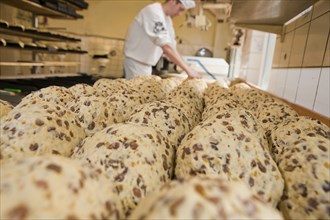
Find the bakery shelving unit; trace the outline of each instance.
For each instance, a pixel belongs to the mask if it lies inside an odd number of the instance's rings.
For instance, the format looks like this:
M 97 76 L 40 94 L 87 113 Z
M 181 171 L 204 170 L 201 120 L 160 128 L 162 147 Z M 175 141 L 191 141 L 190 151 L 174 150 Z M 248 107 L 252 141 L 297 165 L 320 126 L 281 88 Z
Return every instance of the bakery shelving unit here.
M 77 11 L 88 9 L 88 4 L 83 0 L 2 0 L 0 2 L 32 13 L 31 27 L 27 28 L 21 25 L 11 24 L 4 20 L 0 20 L 0 49 L 6 50 L 6 53 L 11 53 L 11 51 L 25 51 L 31 54 L 29 60 L 20 60 L 4 59 L 0 60 L 0 67 L 10 70 L 13 68 L 30 68 L 23 70 L 30 71 L 31 74 L 25 75 L 15 75 L 11 76 L 0 74 L 0 90 L 4 91 L 14 91 L 25 95 L 30 92 L 51 85 L 71 86 L 75 83 L 93 83 L 93 79 L 88 76 L 84 76 L 77 73 L 69 73 L 72 71 L 67 71 L 68 68 L 80 66 L 80 62 L 72 61 L 66 61 L 62 58 L 57 58 L 60 60 L 50 61 L 44 61 L 37 59 L 37 56 L 47 56 L 46 54 L 58 56 L 67 54 L 80 55 L 87 54 L 87 51 L 80 49 L 79 44 L 81 39 L 66 35 L 38 29 L 37 26 L 38 16 L 43 16 L 58 19 L 67 19 L 72 20 L 84 18 Z M 42 67 L 55 68 L 61 68 L 60 74 L 50 72 L 45 74 L 35 74 L 37 69 Z M 58 44 L 64 43 L 71 46 L 58 46 Z M 2 100 L 5 93 L 0 93 Z

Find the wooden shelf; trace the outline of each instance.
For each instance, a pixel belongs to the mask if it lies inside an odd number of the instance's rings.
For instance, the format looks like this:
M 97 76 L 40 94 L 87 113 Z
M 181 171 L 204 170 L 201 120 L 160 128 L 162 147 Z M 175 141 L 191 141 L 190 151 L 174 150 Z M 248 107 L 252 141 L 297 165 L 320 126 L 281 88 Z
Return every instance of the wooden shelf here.
M 36 74 L 24 75 L 6 76 L 0 76 L 0 80 L 14 79 L 36 79 L 52 77 L 70 77 L 81 76 L 81 74 L 75 73 L 61 73 L 59 74 Z
M 76 38 L 72 38 L 57 34 L 49 34 L 45 32 L 39 32 L 33 33 L 29 32 L 29 29 L 22 31 L 18 30 L 14 30 L 10 28 L 10 25 L 8 28 L 0 27 L 0 34 L 12 35 L 15 36 L 31 38 L 38 40 L 49 41 L 65 41 L 76 42 L 80 42 L 81 40 Z
M 76 10 L 84 10 L 88 8 L 88 3 L 83 2 L 85 3 L 85 7 L 83 6 L 79 6 L 72 1 L 68 0 L 66 0 L 65 3 L 69 6 L 75 9 Z
M 72 15 L 66 14 L 61 12 L 44 6 L 39 4 L 32 1 L 26 0 L 1 0 L 1 2 L 19 8 L 23 10 L 29 11 L 35 14 L 36 15 L 40 15 L 58 19 L 75 19 L 82 18 L 82 16 L 76 17 Z
M 5 45 L 7 46 L 0 45 L 0 47 L 4 48 L 20 50 L 27 50 L 36 52 L 40 53 L 44 53 L 63 54 L 86 54 L 89 52 L 85 51 L 81 50 L 82 51 L 71 49 L 66 49 L 68 50 L 60 49 L 56 49 L 52 47 L 40 47 L 24 46 L 22 47 L 18 42 L 16 43 L 10 42 L 12 43 Z
M 0 62 L 0 66 L 18 66 L 23 67 L 40 66 L 76 66 L 80 65 L 80 62 L 76 62 L 62 61 L 42 61 L 40 62 Z

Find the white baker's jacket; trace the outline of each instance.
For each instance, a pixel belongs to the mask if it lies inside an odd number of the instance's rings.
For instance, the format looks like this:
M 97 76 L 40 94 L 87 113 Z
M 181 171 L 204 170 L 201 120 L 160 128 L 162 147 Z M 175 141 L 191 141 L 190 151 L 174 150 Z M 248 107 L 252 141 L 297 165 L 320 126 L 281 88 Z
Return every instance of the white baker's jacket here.
M 165 14 L 160 3 L 153 3 L 143 8 L 135 18 L 127 33 L 124 51 L 125 56 L 133 59 L 138 61 L 152 66 L 156 64 L 162 55 L 164 51 L 160 47 L 166 44 L 170 44 L 175 47 L 176 45 L 175 34 L 171 17 L 165 15 Z

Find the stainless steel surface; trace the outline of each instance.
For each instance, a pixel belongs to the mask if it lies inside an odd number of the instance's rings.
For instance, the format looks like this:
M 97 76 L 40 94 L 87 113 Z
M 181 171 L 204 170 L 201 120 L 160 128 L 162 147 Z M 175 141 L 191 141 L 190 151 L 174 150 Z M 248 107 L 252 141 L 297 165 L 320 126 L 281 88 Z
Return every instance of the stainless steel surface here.
M 208 10 L 216 17 L 218 21 L 223 22 L 229 22 L 233 23 L 237 26 L 255 29 L 279 34 L 282 32 L 282 28 L 285 23 L 293 18 L 317 2 L 319 0 L 200 0 L 201 3 L 207 5 Z M 224 11 L 220 5 L 225 5 L 230 3 L 231 7 L 230 13 L 228 15 L 228 10 Z
M 233 0 L 232 4 L 232 8 L 230 17 L 230 21 L 235 23 L 248 24 L 271 25 L 282 25 L 318 1 L 316 0 Z

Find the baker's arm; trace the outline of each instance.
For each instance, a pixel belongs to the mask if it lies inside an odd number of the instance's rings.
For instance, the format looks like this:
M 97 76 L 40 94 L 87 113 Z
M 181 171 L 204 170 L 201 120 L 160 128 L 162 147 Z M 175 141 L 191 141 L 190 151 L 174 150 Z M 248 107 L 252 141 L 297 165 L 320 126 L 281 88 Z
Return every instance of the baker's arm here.
M 164 54 L 174 63 L 180 67 L 187 73 L 190 78 L 201 78 L 201 75 L 196 71 L 188 66 L 184 61 L 180 55 L 178 51 L 169 44 L 166 44 L 162 46 L 162 47 Z

